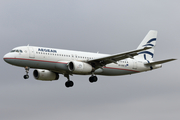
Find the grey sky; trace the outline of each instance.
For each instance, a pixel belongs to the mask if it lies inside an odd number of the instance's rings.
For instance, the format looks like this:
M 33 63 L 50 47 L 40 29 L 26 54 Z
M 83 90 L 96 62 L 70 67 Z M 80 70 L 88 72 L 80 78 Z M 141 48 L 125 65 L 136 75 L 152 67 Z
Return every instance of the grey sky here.
M 135 49 L 140 43 L 149 30 L 153 29 L 158 30 L 158 40 L 154 60 L 160 60 L 170 58 L 180 58 L 179 51 L 180 40 L 179 42 L 180 20 L 179 13 L 180 9 L 179 5 L 180 1 L 176 0 L 153 0 L 149 1 L 139 0 L 128 0 L 124 1 L 116 0 L 59 0 L 30 0 L 0 0 L 0 43 L 1 50 L 0 54 L 1 58 L 8 52 L 15 47 L 28 44 L 36 46 L 41 46 L 86 51 L 113 54 Z M 116 120 L 122 119 L 127 120 L 131 119 L 136 120 L 145 120 L 160 119 L 167 120 L 171 119 L 176 120 L 180 120 L 180 78 L 178 65 L 180 66 L 179 60 L 165 64 L 161 69 L 132 75 L 113 77 L 98 76 L 99 79 L 97 83 L 91 84 L 88 80 L 89 76 L 77 76 L 75 75 L 71 77 L 75 84 L 73 88 L 67 89 L 64 84 L 66 80 L 62 75 L 58 81 L 48 82 L 37 81 L 33 77 L 31 68 L 30 79 L 25 81 L 22 76 L 26 73 L 24 69 L 6 64 L 2 58 L 0 61 L 1 70 L 0 91 L 0 120 L 30 120 L 34 119 L 41 120 L 48 120 L 50 119 L 57 120 L 61 119 L 72 120 L 76 119 L 81 120 L 101 120 L 99 119 L 107 120 L 111 119 Z

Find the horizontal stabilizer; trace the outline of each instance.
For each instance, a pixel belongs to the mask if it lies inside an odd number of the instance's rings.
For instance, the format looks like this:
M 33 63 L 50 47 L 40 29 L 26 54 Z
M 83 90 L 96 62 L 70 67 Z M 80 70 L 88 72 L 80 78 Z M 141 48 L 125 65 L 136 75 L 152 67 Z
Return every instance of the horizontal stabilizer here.
M 161 64 L 175 60 L 177 59 L 168 59 L 167 60 L 155 61 L 157 62 L 146 63 L 145 65 L 149 66 L 158 65 L 156 64 Z

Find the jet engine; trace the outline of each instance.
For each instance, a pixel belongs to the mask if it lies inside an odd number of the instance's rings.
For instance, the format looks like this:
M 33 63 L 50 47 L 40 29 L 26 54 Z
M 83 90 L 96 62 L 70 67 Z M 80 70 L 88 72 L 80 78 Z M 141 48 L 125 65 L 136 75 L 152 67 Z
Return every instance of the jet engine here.
M 68 63 L 68 67 L 69 71 L 74 72 L 72 73 L 83 74 L 90 74 L 93 68 L 92 67 L 90 64 L 84 62 L 72 61 Z
M 45 81 L 49 81 L 58 80 L 59 78 L 59 74 L 57 73 L 52 72 L 48 70 L 37 69 L 33 71 L 33 75 L 35 79 Z

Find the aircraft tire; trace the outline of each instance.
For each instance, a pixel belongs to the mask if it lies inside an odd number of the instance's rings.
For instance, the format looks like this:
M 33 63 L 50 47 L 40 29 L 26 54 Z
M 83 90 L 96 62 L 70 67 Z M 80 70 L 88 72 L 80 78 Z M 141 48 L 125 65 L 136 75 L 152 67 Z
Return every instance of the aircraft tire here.
M 92 82 L 90 83 L 97 82 L 97 78 L 98 80 L 97 76 L 91 76 L 90 78 L 89 76 L 89 81 Z
M 74 84 L 74 82 L 72 81 L 67 81 L 65 84 L 66 87 L 69 88 L 67 87 L 72 87 Z
M 23 75 L 24 79 L 28 79 L 29 77 L 29 75 L 24 75 L 24 77 Z

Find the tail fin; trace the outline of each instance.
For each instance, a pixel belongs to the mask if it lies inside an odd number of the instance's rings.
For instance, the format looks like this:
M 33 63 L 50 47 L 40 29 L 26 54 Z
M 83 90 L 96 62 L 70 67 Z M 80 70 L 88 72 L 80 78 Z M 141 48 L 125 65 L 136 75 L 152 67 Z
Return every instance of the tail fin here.
M 153 30 L 150 30 L 143 40 L 140 44 L 137 49 L 143 49 L 145 47 L 153 47 L 150 49 L 146 50 L 139 53 L 137 54 L 140 54 L 135 57 L 137 59 L 142 59 L 150 61 L 153 61 L 154 54 L 155 44 L 156 46 L 157 31 Z

